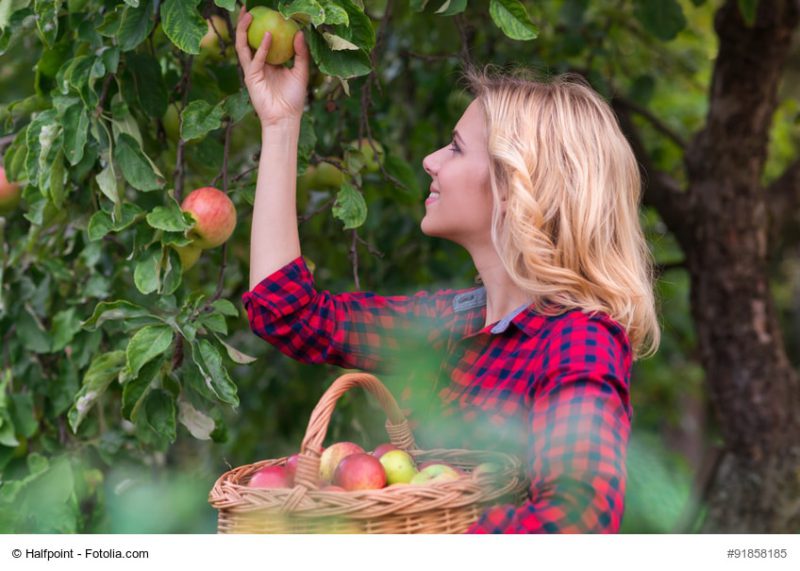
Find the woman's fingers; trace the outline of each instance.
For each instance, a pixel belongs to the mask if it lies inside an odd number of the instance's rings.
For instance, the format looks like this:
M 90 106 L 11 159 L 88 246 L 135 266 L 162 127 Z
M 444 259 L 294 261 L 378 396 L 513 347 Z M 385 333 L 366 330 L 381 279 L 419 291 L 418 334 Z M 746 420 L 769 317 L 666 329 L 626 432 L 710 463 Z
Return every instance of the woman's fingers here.
M 309 66 L 309 50 L 305 41 L 305 37 L 303 31 L 299 31 L 295 34 L 294 43 L 295 57 L 294 68 L 297 68 L 300 72 L 303 79 L 307 82 Z
M 236 35 L 235 46 L 240 62 L 240 63 L 245 71 L 247 70 L 252 60 L 251 52 L 247 40 L 247 29 L 252 17 L 251 13 L 246 12 L 243 5 L 236 28 Z
M 271 32 L 266 32 L 262 38 L 261 42 L 255 54 L 251 65 L 256 69 L 259 70 L 264 68 L 266 57 L 268 53 L 271 42 Z

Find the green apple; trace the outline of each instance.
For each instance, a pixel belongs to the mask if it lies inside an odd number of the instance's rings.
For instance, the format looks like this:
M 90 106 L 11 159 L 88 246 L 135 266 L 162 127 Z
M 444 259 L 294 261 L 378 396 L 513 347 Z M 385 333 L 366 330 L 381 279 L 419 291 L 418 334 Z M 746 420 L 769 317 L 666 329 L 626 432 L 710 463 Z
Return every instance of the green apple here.
M 183 271 L 185 272 L 195 265 L 202 252 L 201 248 L 193 244 L 190 244 L 185 246 L 174 246 L 174 248 L 177 252 L 180 258 Z
M 456 480 L 460 478 L 459 474 L 453 467 L 443 464 L 431 464 L 424 468 L 411 479 L 409 483 L 413 485 L 421 485 L 439 482 Z
M 383 467 L 386 474 L 386 478 L 389 485 L 397 483 L 409 483 L 418 472 L 415 462 L 411 455 L 407 452 L 403 450 L 391 450 L 382 454 L 379 458 L 379 460 Z
M 294 56 L 294 49 L 293 45 L 295 33 L 299 30 L 299 26 L 294 20 L 285 18 L 279 12 L 263 6 L 256 6 L 249 11 L 253 18 L 248 27 L 247 34 L 249 45 L 253 50 L 257 50 L 265 33 L 269 31 L 272 37 L 266 60 L 270 65 L 279 65 L 284 63 Z
M 317 164 L 314 179 L 314 187 L 325 188 L 331 188 L 338 189 L 345 181 L 345 177 L 344 172 L 331 163 L 324 161 Z
M 170 141 L 177 143 L 180 137 L 180 119 L 178 109 L 176 104 L 172 103 L 168 105 L 167 110 L 162 118 L 162 122 L 167 136 Z
M 375 153 L 367 138 L 363 138 L 359 140 L 351 142 L 350 146 L 355 149 L 361 152 L 365 166 L 365 170 L 368 172 L 376 172 L 379 170 L 384 158 L 385 153 L 383 147 L 377 140 L 372 140 L 378 155 L 376 160 Z
M 217 15 L 213 15 L 207 20 L 208 24 L 208 31 L 201 40 L 200 45 L 200 57 L 218 60 L 224 59 L 232 50 L 228 28 L 226 21 L 221 17 Z M 225 44 L 225 54 L 221 54 L 219 39 L 220 35 Z
M 297 190 L 301 192 L 306 192 L 314 187 L 316 182 L 316 169 L 315 165 L 309 164 L 303 174 L 297 177 Z

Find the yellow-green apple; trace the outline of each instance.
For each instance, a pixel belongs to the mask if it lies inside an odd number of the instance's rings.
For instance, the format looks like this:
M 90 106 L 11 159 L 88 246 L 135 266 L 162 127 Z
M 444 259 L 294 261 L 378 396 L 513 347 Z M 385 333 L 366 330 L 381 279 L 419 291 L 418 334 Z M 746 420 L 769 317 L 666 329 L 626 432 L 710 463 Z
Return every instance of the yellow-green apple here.
M 461 475 L 466 475 L 466 472 L 462 469 L 458 467 L 452 465 L 445 462 L 434 460 L 431 460 L 424 462 L 417 467 L 421 471 L 429 466 L 434 465 L 439 465 L 448 467 L 455 471 Z
M 345 180 L 344 172 L 331 163 L 326 161 L 321 161 L 316 167 L 313 184 L 314 187 L 323 188 L 332 188 L 337 189 L 341 187 Z
M 398 450 L 399 448 L 393 444 L 389 443 L 382 443 L 373 450 L 372 455 L 380 459 L 382 455 L 389 451 L 394 450 Z
M 266 32 L 271 33 L 271 41 L 266 58 L 267 63 L 274 65 L 283 64 L 294 56 L 294 35 L 299 30 L 299 26 L 294 20 L 285 18 L 279 12 L 263 6 L 256 6 L 249 11 L 253 18 L 248 27 L 247 32 L 248 43 L 253 50 L 257 50 Z
M 478 465 L 472 472 L 473 475 L 477 477 L 485 474 L 488 475 L 492 475 L 496 474 L 500 472 L 500 466 L 494 463 L 489 462 L 485 462 Z
M 222 59 L 231 51 L 232 47 L 227 25 L 224 19 L 217 15 L 213 15 L 207 20 L 208 24 L 208 31 L 201 40 L 200 45 L 200 57 L 218 60 Z M 219 37 L 222 38 L 225 44 L 225 54 L 222 54 L 220 48 Z
M 168 139 L 173 142 L 178 142 L 180 135 L 180 121 L 178 109 L 175 103 L 168 104 L 167 110 L 162 118 L 162 123 Z
M 285 488 L 292 487 L 284 466 L 265 466 L 253 474 L 248 484 L 249 487 L 264 488 Z
M 387 480 L 385 471 L 380 461 L 370 454 L 364 453 L 355 453 L 347 456 L 341 460 L 334 473 L 333 483 L 349 491 L 358 490 L 379 489 L 386 486 Z
M 315 187 L 316 171 L 315 165 L 309 164 L 303 174 L 297 177 L 297 191 L 301 192 L 305 192 Z
M 443 464 L 431 464 L 421 470 L 408 482 L 413 485 L 421 485 L 439 482 L 456 480 L 460 478 L 459 473 L 451 466 Z
M 380 456 L 379 461 L 383 467 L 386 474 L 386 480 L 388 484 L 403 483 L 409 483 L 418 472 L 415 462 L 409 453 L 403 450 L 389 450 Z
M 385 152 L 381 144 L 376 139 L 372 141 L 377 151 L 377 158 L 368 138 L 363 138 L 352 142 L 351 146 L 357 149 L 361 152 L 365 165 L 365 170 L 368 172 L 377 172 L 383 162 Z
M 232 234 L 236 225 L 236 211 L 233 203 L 225 193 L 213 187 L 203 187 L 192 191 L 183 201 L 181 205 L 182 210 L 190 213 L 196 222 L 196 224 L 191 233 L 196 236 L 194 244 L 202 249 L 214 248 L 224 243 Z
M 350 455 L 365 452 L 361 446 L 352 442 L 345 441 L 335 443 L 325 449 L 321 454 L 319 474 L 320 480 L 324 482 L 332 482 L 336 468 L 342 459 Z
M 0 167 L 0 213 L 10 213 L 19 205 L 21 198 L 21 189 L 19 184 L 8 181 L 4 167 Z
M 174 246 L 174 248 L 177 252 L 181 261 L 182 271 L 186 271 L 195 265 L 202 252 L 201 248 L 193 244 L 189 244 L 185 246 Z

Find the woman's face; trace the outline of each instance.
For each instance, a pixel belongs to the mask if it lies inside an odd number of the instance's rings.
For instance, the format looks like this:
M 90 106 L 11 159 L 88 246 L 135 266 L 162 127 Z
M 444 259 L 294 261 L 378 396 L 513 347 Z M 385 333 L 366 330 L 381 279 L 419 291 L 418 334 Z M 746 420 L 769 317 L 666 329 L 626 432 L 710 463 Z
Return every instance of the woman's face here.
M 454 129 L 456 133 L 446 146 L 425 157 L 422 168 L 432 177 L 431 188 L 432 196 L 426 196 L 426 213 L 421 223 L 421 230 L 425 235 L 445 238 L 466 247 L 484 245 L 490 237 L 492 206 L 493 201 L 489 181 L 489 164 L 487 134 L 480 104 L 475 98 L 467 108 Z

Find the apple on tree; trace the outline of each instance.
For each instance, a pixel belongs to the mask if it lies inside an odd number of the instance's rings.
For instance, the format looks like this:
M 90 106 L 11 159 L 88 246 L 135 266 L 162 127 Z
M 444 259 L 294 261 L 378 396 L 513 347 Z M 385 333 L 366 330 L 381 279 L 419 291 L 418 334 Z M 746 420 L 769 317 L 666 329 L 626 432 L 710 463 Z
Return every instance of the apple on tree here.
M 200 45 L 200 58 L 206 58 L 216 60 L 221 60 L 230 52 L 232 45 L 230 42 L 230 37 L 226 21 L 221 17 L 217 15 L 213 15 L 207 19 L 208 25 L 208 31 L 201 40 Z M 221 53 L 219 38 L 221 37 L 225 45 L 225 54 Z
M 8 181 L 4 167 L 0 167 L 0 214 L 6 214 L 11 212 L 16 209 L 20 202 L 21 198 L 21 186 L 17 183 L 13 183 Z
M 196 223 L 192 233 L 195 238 L 194 245 L 201 249 L 207 249 L 216 247 L 222 244 L 230 238 L 236 226 L 236 212 L 234 204 L 224 192 L 212 187 L 202 187 L 191 192 L 183 201 L 181 205 L 182 210 L 191 214 Z
M 375 172 L 379 171 L 380 167 L 383 163 L 385 152 L 379 141 L 373 139 L 372 141 L 377 151 L 377 159 L 375 152 L 370 144 L 369 139 L 363 138 L 351 142 L 349 147 L 361 153 L 365 166 L 366 172 Z
M 292 19 L 287 19 L 279 12 L 263 6 L 256 6 L 249 10 L 253 18 L 248 27 L 247 32 L 248 43 L 253 50 L 257 50 L 266 32 L 271 33 L 271 40 L 266 58 L 266 62 L 272 65 L 281 65 L 294 56 L 294 37 L 299 28 L 298 24 Z
M 170 103 L 167 108 L 167 110 L 162 118 L 162 123 L 168 139 L 173 142 L 177 143 L 180 137 L 180 121 L 179 112 L 176 103 Z
M 345 175 L 343 171 L 330 162 L 322 161 L 317 164 L 312 185 L 314 187 L 339 189 L 345 181 Z
M 202 252 L 202 249 L 193 243 L 183 246 L 173 246 L 177 252 L 181 261 L 182 270 L 185 271 L 193 267 L 198 260 Z

